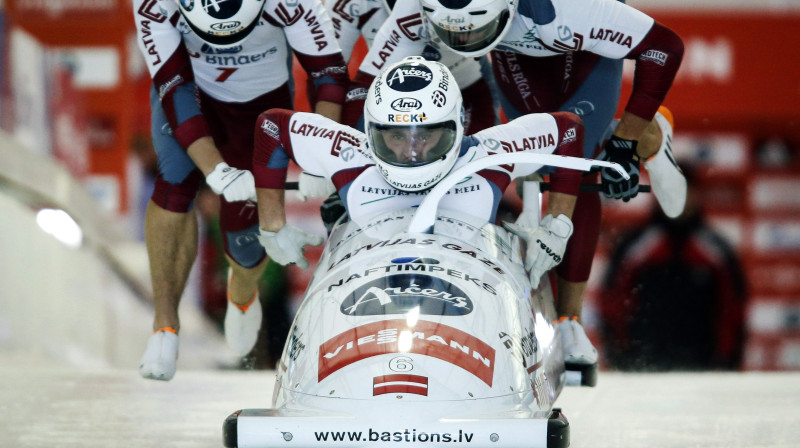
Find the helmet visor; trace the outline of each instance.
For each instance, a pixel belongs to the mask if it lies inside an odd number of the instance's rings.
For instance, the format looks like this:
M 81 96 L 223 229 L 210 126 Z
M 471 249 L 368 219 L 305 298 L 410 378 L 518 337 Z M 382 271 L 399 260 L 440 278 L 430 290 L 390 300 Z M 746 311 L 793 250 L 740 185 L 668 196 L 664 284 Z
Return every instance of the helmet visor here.
M 443 158 L 455 145 L 456 133 L 456 125 L 454 121 L 425 125 L 397 126 L 370 123 L 369 131 L 376 156 L 382 161 L 391 165 L 402 167 L 414 167 L 424 165 Z
M 462 25 L 458 24 L 450 25 L 438 23 L 434 20 L 429 20 L 436 34 L 442 41 L 445 45 L 454 50 L 469 53 L 484 50 L 490 50 L 493 43 L 503 31 L 505 27 L 510 15 L 508 10 L 505 10 L 493 20 L 482 26 L 475 28 L 467 29 Z

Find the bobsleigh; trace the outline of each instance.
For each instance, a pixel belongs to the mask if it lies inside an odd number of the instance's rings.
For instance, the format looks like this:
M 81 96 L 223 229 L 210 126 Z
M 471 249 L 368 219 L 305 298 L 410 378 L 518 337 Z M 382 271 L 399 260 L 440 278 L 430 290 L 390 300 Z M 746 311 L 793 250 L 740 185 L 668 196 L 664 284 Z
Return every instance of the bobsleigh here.
M 551 289 L 546 274 L 534 292 L 523 266 L 523 242 L 501 227 L 452 210 L 438 210 L 439 199 L 461 179 L 488 166 L 509 163 L 534 163 L 588 170 L 595 166 L 612 166 L 624 176 L 624 170 L 612 163 L 551 155 L 518 153 L 487 156 L 454 171 L 433 188 L 418 207 L 376 215 L 361 223 L 340 219 L 332 230 L 292 326 L 277 371 L 271 408 L 238 410 L 223 422 L 223 440 L 226 447 L 416 446 L 568 447 L 570 425 L 562 412 L 553 406 L 567 380 L 559 337 L 553 323 L 556 318 Z M 538 211 L 538 194 L 525 194 L 525 208 L 530 207 L 529 196 L 535 196 Z

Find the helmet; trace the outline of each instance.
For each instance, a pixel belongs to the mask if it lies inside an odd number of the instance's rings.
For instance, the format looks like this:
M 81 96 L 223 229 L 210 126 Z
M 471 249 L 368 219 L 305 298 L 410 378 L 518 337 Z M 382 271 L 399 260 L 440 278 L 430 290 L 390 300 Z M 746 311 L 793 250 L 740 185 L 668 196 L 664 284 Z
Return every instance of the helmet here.
M 487 53 L 497 46 L 510 28 L 517 6 L 518 0 L 419 0 L 423 11 L 423 16 L 432 30 L 445 46 L 465 57 L 478 57 Z
M 210 44 L 220 47 L 235 45 L 248 36 L 258 23 L 265 0 L 175 0 L 181 13 L 194 33 Z
M 391 12 L 393 9 L 397 1 L 398 0 L 383 0 L 384 8 L 385 8 L 387 12 Z
M 407 191 L 419 191 L 431 188 L 443 178 L 453 167 L 458 157 L 463 133 L 463 119 L 462 96 L 454 78 L 445 65 L 411 55 L 400 62 L 390 65 L 375 78 L 368 91 L 364 111 L 364 124 L 370 151 L 379 170 L 386 181 L 395 188 Z

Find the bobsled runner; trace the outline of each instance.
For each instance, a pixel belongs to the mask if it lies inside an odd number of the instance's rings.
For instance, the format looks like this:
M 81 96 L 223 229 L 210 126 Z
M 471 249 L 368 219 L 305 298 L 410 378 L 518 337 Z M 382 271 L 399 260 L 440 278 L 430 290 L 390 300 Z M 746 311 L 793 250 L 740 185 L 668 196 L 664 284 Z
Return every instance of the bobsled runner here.
M 546 164 L 584 170 L 607 165 L 626 175 L 617 164 L 585 159 L 526 153 L 495 155 L 476 160 L 453 172 L 433 188 L 418 207 L 384 213 L 359 223 L 341 218 L 331 232 L 290 331 L 277 371 L 271 408 L 236 410 L 222 424 L 225 447 L 437 446 L 560 447 L 569 446 L 569 423 L 554 403 L 567 380 L 550 285 L 546 275 L 534 291 L 524 269 L 521 241 L 503 228 L 452 210 L 438 210 L 438 201 L 461 179 L 488 166 L 509 163 Z

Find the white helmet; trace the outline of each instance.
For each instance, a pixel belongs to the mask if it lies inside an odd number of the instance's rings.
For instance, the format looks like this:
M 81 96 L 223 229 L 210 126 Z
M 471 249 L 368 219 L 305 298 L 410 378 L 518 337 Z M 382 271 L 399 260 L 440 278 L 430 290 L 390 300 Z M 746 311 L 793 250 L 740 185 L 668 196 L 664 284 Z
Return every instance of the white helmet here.
M 179 9 L 189 26 L 201 39 L 217 47 L 223 47 L 235 45 L 249 35 L 258 23 L 266 0 L 175 0 L 178 4 Z
M 372 82 L 367 95 L 364 111 L 365 129 L 370 149 L 377 166 L 385 180 L 395 188 L 407 191 L 419 191 L 431 188 L 443 178 L 453 167 L 459 154 L 463 132 L 463 119 L 462 96 L 453 76 L 445 65 L 416 56 L 410 56 L 382 71 Z
M 498 45 L 509 30 L 516 11 L 518 0 L 419 0 L 426 22 L 443 44 L 458 54 L 467 57 L 479 57 L 489 52 Z
M 391 12 L 393 9 L 397 1 L 398 0 L 383 0 L 384 7 L 387 12 Z

